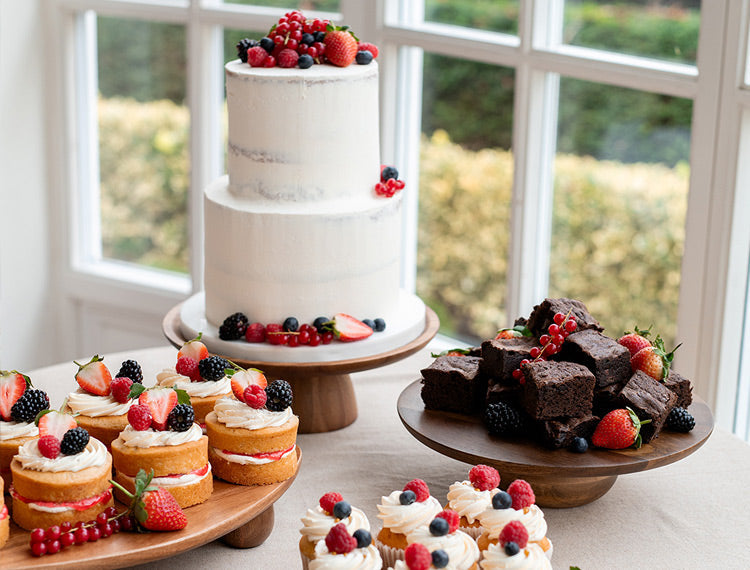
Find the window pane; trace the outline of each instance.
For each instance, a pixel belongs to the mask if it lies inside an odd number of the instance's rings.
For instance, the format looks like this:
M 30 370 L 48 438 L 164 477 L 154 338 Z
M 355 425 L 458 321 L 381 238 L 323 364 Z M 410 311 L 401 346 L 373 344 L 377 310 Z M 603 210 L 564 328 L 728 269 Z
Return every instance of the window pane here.
M 580 298 L 613 337 L 633 327 L 650 327 L 664 338 L 669 350 L 674 347 L 689 176 L 689 147 L 692 101 L 563 78 L 560 89 L 560 111 L 555 179 L 550 271 L 550 295 Z
M 423 133 L 420 168 L 417 291 L 423 300 L 439 314 L 442 332 L 472 342 L 495 336 L 499 323 L 506 323 L 505 307 L 511 188 L 513 177 L 512 155 L 510 151 L 514 84 L 514 70 L 430 54 L 424 54 Z
M 518 34 L 518 0 L 474 0 L 470 2 L 463 0 L 425 0 L 425 12 L 424 19 L 431 22 L 455 25 L 471 28 L 514 34 Z
M 340 0 L 224 0 L 228 4 L 234 4 L 251 5 L 267 7 L 274 7 L 286 9 L 298 9 L 304 12 L 315 11 L 321 11 L 336 12 L 340 11 Z
M 682 63 L 695 64 L 696 58 L 701 4 L 700 0 L 683 0 L 679 2 L 644 2 L 640 0 L 619 0 L 615 2 L 603 2 L 587 0 L 566 0 L 564 16 L 564 42 L 571 45 L 602 49 L 627 54 L 648 57 Z
M 99 98 L 98 109 L 102 245 L 103 257 L 182 272 L 188 271 L 187 214 L 189 114 L 185 103 L 186 67 L 185 30 L 183 26 L 106 17 L 99 17 L 97 26 Z

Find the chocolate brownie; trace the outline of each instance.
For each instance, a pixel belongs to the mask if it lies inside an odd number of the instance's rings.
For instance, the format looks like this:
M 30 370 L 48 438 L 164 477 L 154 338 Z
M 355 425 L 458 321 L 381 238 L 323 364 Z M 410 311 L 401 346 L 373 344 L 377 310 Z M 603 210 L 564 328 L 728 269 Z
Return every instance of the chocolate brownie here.
M 599 331 L 605 330 L 600 324 L 588 311 L 585 305 L 581 301 L 565 298 L 552 299 L 548 298 L 534 307 L 526 323 L 530 331 L 537 337 L 548 333 L 548 326 L 554 322 L 553 318 L 557 312 L 566 314 L 570 311 L 575 316 L 577 325 L 577 331 L 588 329 L 593 329 Z
M 593 391 L 596 381 L 594 376 L 585 366 L 570 362 L 544 361 L 536 361 L 521 366 L 525 381 L 521 401 L 523 409 L 534 419 L 541 420 L 553 419 L 561 417 L 582 417 L 592 414 Z
M 557 359 L 575 362 L 586 366 L 596 377 L 598 387 L 604 387 L 613 384 L 625 384 L 631 375 L 630 354 L 629 350 L 611 338 L 594 329 L 587 329 L 569 335 L 562 344 L 560 352 L 554 357 Z
M 625 383 L 617 383 L 602 387 L 597 386 L 594 390 L 593 405 L 593 410 L 594 414 L 602 416 L 616 407 L 617 403 L 617 398 Z
M 523 387 L 517 382 L 514 384 L 509 384 L 497 383 L 488 385 L 486 400 L 486 405 L 502 401 L 508 403 L 518 406 Z
M 531 348 L 538 345 L 537 340 L 532 337 L 520 337 L 509 339 L 497 339 L 483 341 L 481 354 L 482 358 L 481 369 L 488 376 L 502 382 L 518 383 L 512 379 L 512 372 L 519 368 L 522 359 L 531 359 L 529 352 Z
M 483 406 L 486 398 L 487 386 L 486 378 L 479 369 L 481 358 L 470 356 L 440 356 L 428 367 L 421 371 L 423 376 L 421 394 L 426 409 L 449 411 L 465 414 L 471 414 L 480 410 Z
M 663 426 L 669 413 L 677 400 L 677 395 L 668 388 L 641 371 L 636 371 L 621 391 L 617 399 L 619 407 L 630 407 L 636 414 L 640 420 L 652 420 L 641 426 L 641 434 L 643 443 L 647 443 L 657 437 Z
M 691 383 L 689 380 L 673 370 L 670 370 L 667 377 L 662 383 L 678 396 L 675 405 L 680 407 L 687 408 L 692 402 L 692 388 Z
M 561 418 L 553 420 L 544 420 L 536 422 L 536 427 L 537 435 L 541 442 L 547 446 L 553 448 L 569 447 L 572 443 L 575 437 L 581 437 L 589 439 L 593 433 L 596 426 L 601 419 L 597 416 L 588 416 L 573 418 Z

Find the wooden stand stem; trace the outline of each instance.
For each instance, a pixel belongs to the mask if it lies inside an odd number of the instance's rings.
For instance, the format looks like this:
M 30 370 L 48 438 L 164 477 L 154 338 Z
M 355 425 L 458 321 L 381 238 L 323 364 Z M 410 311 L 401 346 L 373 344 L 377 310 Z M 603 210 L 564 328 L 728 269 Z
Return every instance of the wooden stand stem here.
M 252 548 L 261 545 L 272 532 L 274 524 L 274 509 L 272 504 L 267 509 L 245 524 L 223 536 L 220 540 L 229 546 L 236 548 Z

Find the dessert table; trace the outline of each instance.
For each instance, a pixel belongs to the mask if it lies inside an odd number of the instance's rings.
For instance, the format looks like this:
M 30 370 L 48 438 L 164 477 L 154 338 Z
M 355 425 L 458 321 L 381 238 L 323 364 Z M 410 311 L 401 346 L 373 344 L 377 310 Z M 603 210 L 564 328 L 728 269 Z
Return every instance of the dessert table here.
M 717 427 L 706 443 L 687 458 L 650 471 L 620 476 L 608 493 L 594 502 L 576 508 L 544 509 L 549 528 L 548 536 L 554 544 L 553 567 L 563 569 L 578 565 L 582 570 L 619 567 L 672 569 L 697 568 L 750 568 L 750 554 L 745 545 L 750 526 L 750 446 L 726 431 Z M 421 478 L 427 482 L 433 495 L 444 501 L 450 483 L 466 478 L 470 466 L 435 452 L 412 437 L 400 422 L 396 407 L 400 393 L 419 376 L 419 370 L 431 363 L 435 342 L 402 361 L 379 368 L 351 374 L 357 400 L 363 403 L 356 421 L 342 430 L 298 435 L 298 444 L 304 455 L 296 480 L 275 504 L 275 529 L 259 547 L 238 550 L 216 540 L 169 558 L 139 567 L 154 569 L 194 569 L 238 567 L 287 570 L 300 567 L 298 548 L 300 518 L 325 492 L 336 491 L 367 514 L 374 529 L 380 528 L 376 506 L 381 496 L 401 487 L 410 479 Z M 123 359 L 137 359 L 144 369 L 144 384 L 152 385 L 156 372 L 174 362 L 175 348 L 167 346 L 105 355 L 105 363 L 115 370 Z M 28 372 L 35 384 L 47 390 L 57 406 L 73 383 L 74 365 L 69 363 Z M 80 546 L 81 558 L 98 548 L 96 543 Z M 54 563 L 54 555 L 39 561 Z

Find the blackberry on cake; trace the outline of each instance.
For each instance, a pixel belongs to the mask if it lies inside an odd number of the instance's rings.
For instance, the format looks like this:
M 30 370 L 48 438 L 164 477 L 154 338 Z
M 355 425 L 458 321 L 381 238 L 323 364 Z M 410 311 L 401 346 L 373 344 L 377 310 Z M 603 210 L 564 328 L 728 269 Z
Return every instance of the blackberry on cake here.
M 237 54 L 239 58 L 243 63 L 247 63 L 247 50 L 258 45 L 259 45 L 259 41 L 247 38 L 243 38 L 236 44 Z
M 266 386 L 265 390 L 267 398 L 266 407 L 272 411 L 281 411 L 291 406 L 293 402 L 293 393 L 290 385 L 286 380 L 276 379 Z
M 198 362 L 199 371 L 201 376 L 205 380 L 214 381 L 221 380 L 226 374 L 225 370 L 233 367 L 231 365 L 225 358 L 217 356 L 210 356 Z
M 125 377 L 129 378 L 136 383 L 142 383 L 143 377 L 142 369 L 139 363 L 135 360 L 130 359 L 123 361 L 116 377 Z
M 249 322 L 247 316 L 240 312 L 235 312 L 224 319 L 224 320 L 219 328 L 219 338 L 223 340 L 239 340 L 244 336 Z
M 674 431 L 685 433 L 691 431 L 695 426 L 695 419 L 684 407 L 675 406 L 670 412 L 667 418 L 665 427 Z
M 480 369 L 481 358 L 468 356 L 440 356 L 428 367 L 421 370 L 422 378 L 421 396 L 426 409 L 448 411 L 465 414 L 470 414 L 478 412 L 484 404 L 487 391 L 487 379 Z
M 188 430 L 193 425 L 195 417 L 193 407 L 187 404 L 177 404 L 169 414 L 167 421 L 167 427 L 172 430 L 178 432 L 183 432 Z
M 12 421 L 19 422 L 30 422 L 34 420 L 39 412 L 49 408 L 49 398 L 45 392 L 39 389 L 27 388 L 16 402 L 12 405 L 10 415 Z

